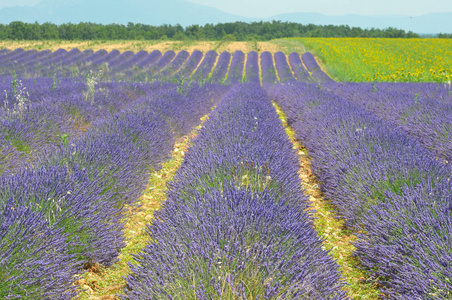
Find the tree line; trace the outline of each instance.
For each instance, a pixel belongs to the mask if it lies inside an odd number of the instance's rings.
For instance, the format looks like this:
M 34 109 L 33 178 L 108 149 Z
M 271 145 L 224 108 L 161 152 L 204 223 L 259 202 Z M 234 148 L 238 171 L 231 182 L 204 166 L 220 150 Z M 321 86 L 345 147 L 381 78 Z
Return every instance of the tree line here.
M 137 23 L 119 24 L 110 24 L 106 25 L 86 22 L 82 22 L 77 24 L 69 23 L 58 25 L 50 23 L 27 23 L 16 21 L 9 24 L 0 24 L 0 39 L 17 40 L 166 40 L 228 40 L 247 41 L 254 40 L 261 41 L 289 37 L 361 37 L 384 38 L 420 38 L 418 34 L 391 27 L 384 29 L 365 29 L 343 25 L 326 25 L 302 24 L 291 22 L 274 21 L 270 22 L 254 22 L 250 23 L 240 22 L 199 25 L 194 25 L 183 27 L 179 25 L 166 25 L 154 26 Z
M 436 36 L 439 38 L 452 38 L 452 34 L 442 33 L 440 33 Z

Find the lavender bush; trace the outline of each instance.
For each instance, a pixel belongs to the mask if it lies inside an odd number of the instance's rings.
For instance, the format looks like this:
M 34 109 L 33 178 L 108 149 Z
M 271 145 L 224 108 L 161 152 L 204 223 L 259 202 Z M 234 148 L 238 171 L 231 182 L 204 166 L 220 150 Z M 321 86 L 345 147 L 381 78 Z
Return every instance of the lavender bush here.
M 302 58 L 303 62 L 306 66 L 306 67 L 311 74 L 312 78 L 316 81 L 321 82 L 334 82 L 334 80 L 330 77 L 322 70 L 321 69 L 314 57 L 310 52 L 306 52 L 302 54 Z
M 309 83 L 309 82 L 313 82 L 313 80 L 310 75 L 306 68 L 304 66 L 302 62 L 298 53 L 294 52 L 292 52 L 289 56 L 289 62 L 293 72 L 298 82 L 299 81 Z
M 178 53 L 172 62 L 165 67 L 162 71 L 157 74 L 156 79 L 159 80 L 167 80 L 176 72 L 177 72 L 186 61 L 190 55 L 188 52 L 183 50 Z
M 291 81 L 295 81 L 295 79 L 289 66 L 287 62 L 285 54 L 281 52 L 276 52 L 274 55 L 275 64 L 278 75 L 281 83 L 289 82 Z
M 263 298 L 270 299 L 303 298 L 334 299 L 345 299 L 345 294 L 341 289 L 340 277 L 334 262 L 321 247 L 321 241 L 313 230 L 310 218 L 305 211 L 308 206 L 307 198 L 302 194 L 297 172 L 298 160 L 270 101 L 258 85 L 235 85 L 225 96 L 196 139 L 194 146 L 189 150 L 184 163 L 171 184 L 164 207 L 156 213 L 156 219 L 148 229 L 153 240 L 136 258 L 138 265 L 131 265 L 133 274 L 128 277 L 125 299 L 141 299 L 158 298 L 167 299 L 196 297 L 200 299 L 220 298 L 225 299 Z
M 235 51 L 233 55 L 226 80 L 227 85 L 228 84 L 235 84 L 241 82 L 243 77 L 244 62 L 245 58 L 245 54 L 241 51 Z
M 446 164 L 452 161 L 452 94 L 450 88 L 441 84 L 397 83 L 380 83 L 376 84 L 368 83 L 359 84 L 353 83 L 349 83 L 344 85 L 338 84 L 330 87 L 335 93 L 386 120 L 406 132 L 417 140 L 425 147 L 429 149 Z
M 204 58 L 192 76 L 193 81 L 199 82 L 201 83 L 205 81 L 210 75 L 217 59 L 218 54 L 215 51 L 211 50 L 204 55 Z
M 62 138 L 59 143 L 45 145 L 31 165 L 17 167 L 15 171 L 0 175 L 0 213 L 10 217 L 11 211 L 28 211 L 17 215 L 16 219 L 0 219 L 2 225 L 0 233 L 0 267 L 8 271 L 4 275 L 5 283 L 2 287 L 8 297 L 19 295 L 33 299 L 68 299 L 75 295 L 73 283 L 77 278 L 73 275 L 87 265 L 98 263 L 108 266 L 115 262 L 124 243 L 122 217 L 125 203 L 133 204 L 146 185 L 150 171 L 159 168 L 162 160 L 168 157 L 175 139 L 187 133 L 200 122 L 199 118 L 208 112 L 227 88 L 223 86 L 206 84 L 202 88 L 195 84 L 183 93 L 179 93 L 176 85 L 168 83 L 132 84 L 103 83 L 96 88 L 94 106 L 83 99 L 84 84 L 74 84 L 70 87 L 65 84 L 71 84 L 69 79 L 47 96 L 37 87 L 31 107 L 46 104 L 60 116 L 81 116 L 91 124 L 84 134 Z M 31 230 L 25 231 L 27 225 L 45 232 L 43 242 L 38 244 L 33 240 L 37 233 Z M 76 90 L 75 97 L 60 102 L 54 101 L 71 89 Z M 1 152 L 13 156 L 15 148 L 1 146 Z M 112 94 L 106 94 L 99 89 L 109 90 Z M 22 244 L 29 244 L 30 248 L 23 248 Z M 25 228 L 23 233 L 16 228 Z M 29 221 L 20 218 L 28 216 Z M 26 132 L 35 130 L 31 127 Z
M 247 82 L 251 82 L 259 84 L 260 83 L 259 70 L 259 57 L 257 52 L 253 51 L 252 51 L 248 53 L 247 58 L 245 69 L 245 81 Z
M 217 83 L 223 83 L 226 81 L 226 77 L 231 59 L 231 54 L 225 51 L 220 54 L 218 61 L 213 71 L 212 72 L 211 81 Z
M 0 298 L 5 299 L 71 299 L 75 294 L 75 289 L 72 283 L 76 278 L 77 266 L 72 256 L 67 252 L 70 245 L 61 231 L 50 225 L 44 219 L 42 213 L 35 213 L 29 208 L 8 202 L 0 205 Z
M 448 260 L 451 255 L 452 235 L 450 168 L 440 162 L 426 149 L 406 134 L 383 120 L 342 98 L 320 88 L 301 84 L 273 86 L 270 93 L 281 105 L 288 115 L 288 119 L 297 136 L 309 150 L 313 160 L 313 170 L 322 182 L 322 189 L 333 202 L 348 225 L 360 231 L 356 254 L 362 263 L 382 284 L 385 295 L 392 299 L 448 299 L 452 290 L 450 266 Z
M 266 51 L 261 54 L 261 59 L 260 61 L 262 73 L 262 84 L 264 87 L 277 83 L 276 71 L 274 67 L 272 54 L 270 52 Z
M 154 64 L 153 64 L 151 68 L 147 71 L 146 72 L 151 78 L 155 78 L 154 77 L 159 71 L 163 69 L 173 60 L 176 55 L 177 54 L 173 51 L 168 51 L 163 54 L 163 56 Z
M 177 73 L 174 78 L 179 78 L 179 79 L 183 78 L 185 79 L 189 78 L 198 66 L 203 57 L 203 53 L 198 50 L 194 50 L 183 66 Z

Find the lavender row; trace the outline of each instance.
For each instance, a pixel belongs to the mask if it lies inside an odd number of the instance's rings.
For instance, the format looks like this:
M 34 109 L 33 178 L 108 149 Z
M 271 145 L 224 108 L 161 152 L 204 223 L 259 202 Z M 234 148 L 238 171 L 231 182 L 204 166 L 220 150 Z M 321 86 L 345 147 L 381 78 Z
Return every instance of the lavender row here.
M 168 51 L 164 53 L 162 57 L 161 57 L 153 64 L 149 70 L 143 72 L 146 74 L 150 77 L 153 78 L 159 71 L 163 69 L 173 60 L 176 55 L 177 54 L 173 51 Z
M 293 72 L 298 82 L 299 81 L 309 83 L 309 82 L 313 82 L 313 78 L 310 75 L 310 74 L 305 67 L 302 62 L 298 53 L 292 52 L 289 56 L 289 62 Z
M 312 78 L 316 81 L 321 82 L 334 82 L 334 80 L 325 73 L 320 67 L 314 57 L 310 52 L 304 52 L 302 56 L 303 63 L 311 74 Z
M 257 52 L 253 51 L 252 51 L 248 53 L 245 69 L 245 81 L 259 84 L 260 83 L 259 70 L 259 57 Z
M 32 163 L 44 146 L 60 144 L 63 140 L 70 142 L 84 134 L 97 120 L 107 118 L 127 106 L 131 105 L 142 92 L 137 87 L 113 83 L 101 83 L 89 91 L 84 83 L 75 83 L 70 80 L 64 80 L 52 90 L 52 80 L 48 78 L 42 78 L 38 80 L 23 80 L 15 79 L 10 83 L 6 82 L 3 86 L 5 93 L 0 96 L 0 102 L 4 104 L 0 111 L 0 137 L 3 142 L 0 146 L 0 152 L 4 155 L 0 169 L 0 173 L 13 171 L 27 163 Z
M 0 64 L 0 68 L 3 69 L 5 74 L 11 74 L 12 67 L 16 73 L 22 76 L 28 75 L 36 77 L 43 76 L 49 76 L 54 74 L 57 68 L 60 68 L 64 65 L 70 63 L 71 59 L 85 55 L 86 55 L 92 52 L 87 51 L 81 52 L 77 49 L 72 49 L 70 52 L 60 49 L 52 53 L 48 53 L 47 55 L 38 55 L 34 58 L 35 56 L 22 58 L 18 57 L 12 57 Z
M 378 279 L 386 296 L 391 299 L 446 299 L 450 297 L 452 272 L 452 188 L 450 180 L 451 168 L 437 161 L 431 153 L 405 133 L 360 107 L 331 93 L 315 87 L 303 84 L 292 84 L 289 89 L 286 85 L 274 86 L 270 93 L 287 113 L 289 122 L 296 132 L 296 136 L 308 148 L 313 159 L 313 170 L 322 183 L 321 187 L 327 197 L 333 201 L 347 225 L 359 231 L 355 254 L 373 277 Z
M 152 68 L 162 57 L 162 53 L 158 50 L 154 50 L 142 60 L 128 70 L 124 72 L 126 78 L 130 78 L 132 82 L 138 82 L 147 81 L 147 73 L 142 71 L 150 70 L 148 69 Z
M 274 55 L 276 69 L 281 83 L 289 82 L 291 81 L 295 81 L 295 79 L 290 68 L 290 67 L 287 62 L 286 57 L 283 52 L 276 52 Z
M 73 276 L 84 266 L 94 263 L 109 265 L 116 261 L 120 250 L 124 246 L 123 225 L 120 219 L 124 209 L 123 203 L 132 204 L 144 188 L 151 170 L 159 167 L 160 162 L 169 155 L 175 138 L 186 133 L 199 123 L 199 118 L 204 115 L 227 88 L 220 86 L 206 85 L 202 88 L 195 86 L 183 96 L 178 93 L 175 85 L 165 84 L 163 88 L 150 99 L 143 97 L 131 107 L 97 123 L 86 135 L 77 140 L 47 148 L 44 154 L 37 159 L 32 168 L 24 168 L 12 175 L 0 176 L 0 266 L 1 270 L 0 299 L 22 298 L 39 299 L 70 299 L 75 293 L 73 282 L 78 278 Z
M 235 84 L 241 82 L 242 82 L 244 65 L 245 58 L 245 54 L 241 51 L 235 51 L 232 57 L 231 63 L 229 69 L 226 81 L 227 84 Z
M 5 56 L 6 58 L 7 54 L 11 52 L 9 49 L 3 48 L 4 49 L 0 49 L 0 60 L 1 62 L 4 58 Z
M 262 84 L 264 87 L 277 83 L 276 71 L 274 66 L 272 54 L 270 52 L 266 51 L 261 54 L 260 58 L 261 58 L 260 62 L 262 73 Z
M 124 72 L 123 81 L 146 82 L 158 80 L 159 81 L 166 81 L 170 75 L 177 71 L 187 58 L 189 54 L 185 51 L 182 51 L 177 54 L 173 51 L 166 51 L 163 55 L 158 51 L 153 51 L 138 63 L 135 70 L 129 60 L 123 63 L 129 65 L 129 69 Z M 113 72 L 108 76 L 113 80 L 118 78 L 121 74 L 117 74 Z
M 2 68 L 6 69 L 10 68 L 14 68 L 17 64 L 21 62 L 22 59 L 26 60 L 33 56 L 33 55 L 37 53 L 37 51 L 35 50 L 29 50 L 27 51 L 21 51 L 14 55 L 10 57 L 11 58 L 5 61 L 4 59 L 2 63 Z
M 123 67 L 128 64 L 131 65 L 137 60 L 136 57 L 140 57 L 147 52 L 142 51 L 134 55 L 132 51 L 127 51 L 121 54 L 116 49 L 109 53 L 104 50 L 100 50 L 95 52 L 88 50 L 82 52 L 77 49 L 73 49 L 69 51 L 61 49 L 49 54 L 48 51 L 43 51 L 45 55 L 41 55 L 36 50 L 24 51 L 14 51 L 14 55 L 10 55 L 10 57 L 4 57 L 4 61 L 1 67 L 9 74 L 12 67 L 15 69 L 16 73 L 22 76 L 28 76 L 37 77 L 41 76 L 68 77 L 75 69 L 79 74 L 83 74 L 92 69 L 96 69 L 103 65 L 108 63 L 113 72 L 118 72 L 118 65 Z
M 48 61 L 43 62 L 31 68 L 33 70 L 34 76 L 46 76 L 56 78 L 56 77 L 60 78 L 69 77 L 76 78 L 87 75 L 85 74 L 91 70 L 97 70 L 104 61 L 108 61 L 119 55 L 119 51 L 114 50 L 109 53 L 104 50 L 99 50 L 95 52 L 91 50 L 86 50 L 82 52 L 77 49 L 71 49 L 65 56 L 60 58 L 56 62 Z M 48 72 L 43 72 L 41 68 L 43 64 L 48 66 Z
M 86 50 L 82 52 L 76 51 L 77 49 L 72 50 L 63 52 L 62 50 L 60 55 L 55 55 L 49 58 L 51 59 L 45 61 L 38 65 L 35 71 L 28 69 L 28 68 L 23 70 L 23 76 L 27 75 L 31 77 L 61 77 L 61 73 L 68 68 L 73 68 L 78 61 L 83 61 L 86 57 L 90 64 L 89 58 L 95 55 L 92 50 Z
M 198 82 L 202 82 L 206 80 L 210 75 L 217 59 L 218 54 L 215 51 L 211 50 L 205 54 L 204 58 L 197 69 L 192 76 L 192 80 Z
M 47 50 L 44 50 L 37 53 L 36 54 L 33 58 L 28 60 L 24 62 L 23 63 L 20 67 L 26 70 L 32 67 L 37 64 L 39 64 L 46 61 L 49 57 L 51 57 L 53 53 L 51 51 Z
M 177 72 L 176 77 L 178 78 L 182 78 L 186 79 L 190 77 L 191 75 L 196 69 L 203 57 L 203 53 L 198 50 L 194 50 L 182 68 Z
M 212 72 L 211 81 L 217 83 L 221 83 L 225 82 L 226 78 L 226 75 L 228 71 L 230 62 L 231 60 L 231 54 L 225 51 L 220 54 L 220 55 L 213 71 Z
M 17 68 L 17 67 L 20 63 L 21 62 L 17 62 L 18 55 L 25 52 L 24 50 L 19 48 L 13 51 L 10 51 L 0 57 L 0 68 L 6 70 L 12 65 Z
M 37 219 L 38 224 L 43 223 L 50 229 L 39 234 L 43 240 L 58 240 L 67 242 L 47 248 L 31 249 L 38 252 L 33 255 L 27 251 L 17 254 L 16 241 L 23 239 L 25 243 L 33 243 L 32 237 L 26 235 L 13 237 L 11 234 L 23 220 L 19 217 L 12 220 L 6 220 L 1 224 L 7 238 L 3 239 L 2 268 L 7 283 L 1 291 L 2 296 L 21 297 L 28 295 L 38 298 L 70 299 L 66 293 L 59 294 L 60 290 L 74 292 L 72 276 L 82 265 L 97 262 L 107 265 L 113 262 L 119 250 L 124 244 L 122 238 L 122 227 L 119 221 L 120 209 L 116 208 L 115 201 L 123 200 L 116 196 L 116 185 L 122 182 L 111 182 L 116 179 L 110 173 L 115 163 L 124 163 L 127 157 L 120 147 L 129 145 L 120 134 L 114 135 L 97 135 L 91 139 L 79 141 L 69 148 L 63 144 L 60 153 L 52 150 L 38 167 L 20 172 L 15 175 L 0 178 L 2 187 L 1 192 L 2 213 L 7 215 L 12 211 L 28 209 L 41 217 Z M 31 281 L 17 275 L 13 272 L 20 265 L 27 265 L 30 272 L 34 271 Z M 56 265 L 51 261 L 45 259 L 49 254 L 55 252 L 64 257 L 64 261 Z M 52 278 L 55 273 L 64 274 L 65 282 L 53 282 Z M 108 149 L 108 145 L 113 143 L 118 145 L 110 150 L 111 154 L 103 153 Z M 130 147 L 125 147 L 128 151 L 133 150 L 132 155 L 138 154 Z M 30 260 L 27 256 L 38 257 L 37 261 Z M 47 274 L 40 272 L 47 269 L 54 271 Z M 34 228 L 34 223 L 28 223 L 29 228 Z M 73 244 L 65 244 L 73 240 Z
M 136 258 L 138 264 L 131 265 L 133 274 L 128 277 L 125 299 L 172 299 L 177 298 L 218 299 L 252 298 L 279 299 L 345 299 L 337 266 L 321 247 L 322 242 L 313 230 L 311 220 L 305 210 L 309 207 L 307 197 L 303 195 L 297 173 L 298 161 L 296 154 L 269 99 L 261 87 L 255 84 L 233 85 L 224 97 L 197 137 L 174 181 L 170 183 L 166 201 L 162 209 L 157 212 L 149 231 L 152 241 Z
M 183 50 L 179 52 L 176 56 L 162 71 L 157 74 L 156 79 L 158 80 L 162 80 L 167 79 L 180 69 L 181 67 L 186 61 L 190 55 L 188 52 Z
M 415 138 L 425 147 L 429 149 L 445 163 L 452 161 L 452 94 L 449 86 L 440 84 L 398 83 L 380 83 L 376 84 L 366 83 L 359 84 L 353 83 L 331 86 L 335 93 L 369 111 L 373 112 L 379 117 L 393 124 Z
M 21 58 L 23 58 L 31 55 L 37 51 L 35 50 L 30 50 L 26 51 L 22 49 L 19 48 L 14 51 L 9 53 L 9 55 L 8 55 L 3 58 L 2 59 L 3 65 L 5 65 L 7 67 L 12 64 L 16 61 L 21 60 Z
M 113 262 L 123 244 L 122 235 L 122 227 L 119 221 L 120 205 L 122 199 L 124 187 L 123 183 L 130 183 L 129 176 L 133 175 L 132 183 L 137 180 L 139 174 L 131 173 L 129 157 L 139 159 L 137 151 L 138 147 L 132 147 L 132 140 L 120 133 L 98 133 L 90 139 L 78 142 L 66 152 L 66 148 L 62 149 L 63 153 L 50 153 L 45 159 L 51 161 L 44 163 L 42 167 L 7 177 L 2 182 L 2 203 L 9 198 L 14 199 L 6 204 L 5 210 L 12 210 L 18 207 L 30 207 L 34 211 L 43 215 L 44 220 L 62 231 L 68 241 L 75 240 L 78 242 L 65 253 L 75 253 L 77 262 L 86 263 L 98 262 L 107 265 Z M 6 256 L 3 261 L 2 269 L 13 270 L 18 262 L 6 252 Z M 10 285 L 4 292 L 11 293 L 15 286 L 25 285 L 25 291 L 29 293 L 32 287 L 21 281 L 10 280 Z M 114 172 L 120 166 L 125 169 L 120 170 L 127 182 L 121 182 Z M 69 262 L 60 266 L 60 272 L 64 273 L 68 268 L 73 269 L 74 262 Z M 43 290 L 33 295 L 37 296 L 53 291 L 44 285 L 38 288 Z M 134 118 L 135 122 L 152 119 L 156 123 L 156 119 L 147 117 L 143 118 Z M 144 137 L 137 133 L 137 128 L 124 128 L 130 130 L 138 137 Z M 27 262 L 26 251 L 20 259 Z M 160 128 L 159 132 L 169 133 L 168 129 Z M 157 142 L 166 142 L 160 138 L 152 137 Z M 6 272 L 7 279 L 11 279 L 12 273 Z M 118 129 L 119 121 L 111 124 Z M 54 249 L 60 253 L 64 253 L 64 249 Z M 40 264 L 31 266 L 39 270 Z M 14 250 L 15 245 L 13 243 L 10 249 Z M 148 121 L 142 125 L 150 125 Z M 46 274 L 36 274 L 42 277 Z M 127 121 L 130 117 L 119 122 Z
M 134 52 L 129 50 L 122 53 L 116 57 L 112 60 L 108 61 L 109 68 L 113 70 L 118 66 L 122 64 L 127 61 L 134 56 Z
M 228 52 L 222 52 L 214 69 L 217 56 L 215 51 L 208 52 L 201 63 L 202 55 L 200 51 L 195 51 L 192 57 L 193 62 L 188 63 L 189 52 L 181 51 L 177 54 L 173 51 L 168 51 L 163 54 L 156 50 L 149 54 L 145 51 L 141 51 L 135 54 L 131 51 L 120 52 L 116 50 L 109 52 L 102 50 L 94 52 L 90 50 L 81 51 L 75 48 L 69 51 L 60 49 L 52 53 L 45 51 L 38 52 L 34 50 L 26 51 L 19 49 L 18 50 L 5 53 L 0 60 L 0 68 L 11 75 L 10 71 L 13 66 L 17 74 L 23 77 L 30 77 L 34 78 L 45 76 L 55 78 L 63 78 L 70 77 L 78 79 L 82 77 L 89 76 L 90 72 L 104 72 L 103 76 L 108 80 L 137 81 L 168 80 L 172 78 L 187 77 L 193 74 L 191 80 L 201 82 L 210 78 L 213 83 L 223 82 L 227 84 L 232 84 L 247 80 L 244 71 L 245 54 L 238 50 L 232 55 Z M 309 73 L 304 67 L 298 54 L 292 53 L 289 57 L 289 64 L 283 52 L 275 53 L 273 63 L 273 55 L 269 52 L 263 52 L 261 56 L 261 64 L 263 72 L 263 83 L 267 85 L 278 82 L 277 72 L 281 82 L 298 80 L 307 82 L 311 81 L 334 82 L 320 68 L 311 53 L 304 53 L 302 57 L 304 62 L 308 68 Z M 251 66 L 255 65 L 257 53 L 250 52 Z M 186 68 L 191 71 L 184 75 L 176 75 L 177 71 Z M 257 82 L 258 73 L 256 69 L 253 76 L 249 81 Z

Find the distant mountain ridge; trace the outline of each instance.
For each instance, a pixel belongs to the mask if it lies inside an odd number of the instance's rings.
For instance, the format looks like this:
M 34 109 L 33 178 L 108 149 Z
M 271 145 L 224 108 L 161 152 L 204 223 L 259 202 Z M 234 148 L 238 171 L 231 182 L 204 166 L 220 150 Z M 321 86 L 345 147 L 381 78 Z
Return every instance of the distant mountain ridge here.
M 328 16 L 317 13 L 295 13 L 278 15 L 271 18 L 277 20 L 301 23 L 310 23 L 318 25 L 347 25 L 351 27 L 372 28 L 378 28 L 383 29 L 389 27 L 393 27 L 407 31 L 411 31 L 422 34 L 435 33 L 452 33 L 452 12 L 448 12 L 444 13 L 437 13 L 411 17 L 409 16 L 393 15 L 371 16 L 354 15 L 334 16 Z
M 0 9 L 0 23 L 7 24 L 13 21 L 20 21 L 32 23 L 36 21 L 40 23 L 49 22 L 57 24 L 87 22 L 106 24 L 116 23 L 125 25 L 129 22 L 156 25 L 169 24 L 186 26 L 195 24 L 202 25 L 209 23 L 220 23 L 241 21 L 246 22 L 279 20 L 305 24 L 328 25 L 347 25 L 351 27 L 372 28 L 382 28 L 393 27 L 418 33 L 452 33 L 452 12 L 440 13 L 412 17 L 393 15 L 371 16 L 350 15 L 340 16 L 328 16 L 317 13 L 300 13 L 282 14 L 267 18 L 250 18 L 233 15 L 214 8 L 195 4 L 184 0 L 110 0 L 106 6 L 102 0 L 44 0 L 33 7 L 9 7 Z
M 97 0 L 45 0 L 32 7 L 9 7 L 0 9 L 0 23 L 7 24 L 13 21 L 34 22 L 36 21 L 40 23 L 49 22 L 57 24 L 68 23 L 91 22 L 95 23 L 108 24 L 114 23 L 125 24 L 129 22 L 153 25 L 172 24 L 180 24 L 184 26 L 195 24 L 199 24 L 242 21 L 250 21 L 250 18 L 238 17 L 213 8 L 195 4 L 182 0 L 110 0 L 106 6 L 105 1 Z

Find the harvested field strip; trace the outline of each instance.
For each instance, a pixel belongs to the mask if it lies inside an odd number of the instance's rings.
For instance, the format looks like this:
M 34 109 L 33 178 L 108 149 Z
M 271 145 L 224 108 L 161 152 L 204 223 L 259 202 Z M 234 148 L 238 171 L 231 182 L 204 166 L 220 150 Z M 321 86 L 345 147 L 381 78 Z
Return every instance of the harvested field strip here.
M 325 249 L 330 251 L 330 255 L 336 259 L 343 277 L 349 285 L 343 287 L 349 297 L 353 299 L 376 299 L 380 293 L 375 283 L 367 280 L 368 276 L 362 269 L 361 263 L 352 255 L 356 248 L 352 243 L 356 240 L 356 236 L 348 229 L 344 225 L 344 221 L 337 218 L 337 214 L 334 206 L 323 194 L 320 189 L 320 183 L 315 175 L 311 172 L 311 158 L 306 148 L 295 137 L 295 132 L 287 123 L 287 117 L 278 104 L 273 101 L 273 104 L 285 128 L 287 135 L 297 151 L 299 157 L 300 165 L 299 176 L 302 182 L 302 186 L 309 199 L 311 206 L 314 226 L 317 232 L 326 239 L 323 242 Z
M 198 125 L 189 135 L 183 137 L 176 142 L 171 155 L 171 159 L 162 164 L 162 168 L 151 175 L 148 187 L 141 197 L 136 206 L 129 206 L 127 209 L 128 214 L 125 220 L 125 228 L 126 246 L 121 251 L 118 262 L 107 268 L 96 265 L 91 267 L 77 283 L 85 291 L 80 293 L 80 299 L 119 299 L 116 295 L 121 293 L 125 285 L 124 277 L 130 273 L 129 262 L 134 263 L 133 255 L 139 252 L 149 241 L 149 236 L 146 232 L 146 224 L 151 223 L 155 211 L 159 209 L 162 203 L 166 198 L 167 182 L 172 180 L 177 170 L 182 163 L 187 150 L 202 125 Z M 207 115 L 200 119 L 204 122 L 208 117 Z
M 41 50 L 47 49 L 54 51 L 61 49 L 69 50 L 75 48 L 81 49 L 81 51 L 89 49 L 96 51 L 102 49 L 109 51 L 116 49 L 122 52 L 130 50 L 135 51 L 144 50 L 150 52 L 154 50 L 159 50 L 165 52 L 170 50 L 177 51 L 184 50 L 190 52 L 197 50 L 204 52 L 211 50 L 215 50 L 219 52 L 225 51 L 232 52 L 240 50 L 246 53 L 250 51 L 255 51 L 261 53 L 265 51 L 275 52 L 281 50 L 280 46 L 271 42 L 256 42 L 257 48 L 254 43 L 244 42 L 224 42 L 218 46 L 218 42 L 214 41 L 186 41 L 163 41 L 159 40 L 141 41 L 118 40 L 106 41 L 4 41 L 0 41 L 0 48 L 14 49 L 19 48 L 26 50 L 36 49 Z

